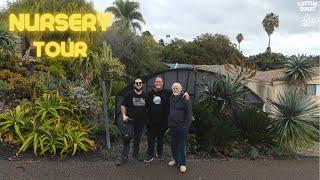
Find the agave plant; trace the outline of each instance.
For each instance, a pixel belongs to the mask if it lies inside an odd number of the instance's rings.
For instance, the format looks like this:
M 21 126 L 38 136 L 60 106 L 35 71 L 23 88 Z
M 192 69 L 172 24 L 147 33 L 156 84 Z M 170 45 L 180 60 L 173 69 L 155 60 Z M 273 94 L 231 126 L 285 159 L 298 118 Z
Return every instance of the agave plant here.
M 313 72 L 312 68 L 312 64 L 310 58 L 307 57 L 302 55 L 297 55 L 299 56 L 292 56 L 290 57 L 285 65 L 284 71 L 285 77 L 289 82 L 289 84 L 294 85 L 296 85 L 301 88 L 302 87 L 305 85 L 306 81 L 306 80 L 311 79 L 311 76 Z
M 275 134 L 276 139 L 279 144 L 286 148 L 291 149 L 308 148 L 312 146 L 315 140 L 317 140 L 319 136 L 318 135 L 319 115 L 317 114 L 319 111 L 319 106 L 314 102 L 306 95 L 300 92 L 295 89 L 291 88 L 288 92 L 278 95 L 276 101 L 272 100 L 269 100 L 273 107 L 274 108 L 271 113 L 271 117 L 275 119 L 272 124 L 272 130 Z
M 244 100 L 244 95 L 248 92 L 245 88 L 243 84 L 238 80 L 240 79 L 232 79 L 229 75 L 225 77 L 221 76 L 223 75 L 219 75 L 214 79 L 206 82 L 199 88 L 203 89 L 201 91 L 201 97 L 200 101 L 208 100 L 213 102 L 216 101 L 223 101 L 222 107 L 221 108 L 221 112 L 225 114 L 229 114 L 231 111 L 241 107 L 246 106 L 246 104 Z

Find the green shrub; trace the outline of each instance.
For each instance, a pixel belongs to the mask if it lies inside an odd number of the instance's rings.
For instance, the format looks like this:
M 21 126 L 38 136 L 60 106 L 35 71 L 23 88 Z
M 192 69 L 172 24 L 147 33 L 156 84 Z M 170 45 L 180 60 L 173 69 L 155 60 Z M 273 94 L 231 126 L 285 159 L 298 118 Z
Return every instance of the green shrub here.
M 122 136 L 121 137 L 121 133 L 117 126 L 114 124 L 110 124 L 110 130 L 109 128 L 110 137 L 110 141 L 115 142 L 119 140 Z
M 238 134 L 237 128 L 232 120 L 226 116 L 213 111 L 213 109 L 211 105 L 207 103 L 200 103 L 193 106 L 193 111 L 195 119 L 193 123 L 194 133 L 195 131 L 196 136 L 201 148 L 209 152 L 210 153 L 214 152 L 218 149 L 223 148 L 227 146 L 232 142 L 237 140 Z
M 62 66 L 58 64 L 54 65 L 50 65 L 48 68 L 48 71 L 51 75 L 61 78 L 66 76 L 66 72 L 64 71 L 63 66 Z
M 199 148 L 199 144 L 198 144 L 196 135 L 194 134 L 188 134 L 187 139 L 187 146 L 188 152 L 192 153 L 196 153 L 197 152 Z
M 0 94 L 2 92 L 3 93 L 10 89 L 10 85 L 4 81 L 0 79 Z
M 263 112 L 255 108 L 247 108 L 249 109 L 240 110 L 235 113 L 233 118 L 240 133 L 241 137 L 248 141 L 248 143 L 252 145 L 263 144 L 272 144 L 272 138 L 273 138 L 270 131 L 271 124 L 271 120 L 266 113 Z
M 70 105 L 62 97 L 57 94 L 44 94 L 42 98 L 38 99 L 34 104 L 30 105 L 28 110 L 22 110 L 19 105 L 16 109 L 0 115 L 0 134 L 3 139 L 7 138 L 8 140 L 3 142 L 14 143 L 20 145 L 18 154 L 24 152 L 29 149 L 33 149 L 34 155 L 49 153 L 55 155 L 58 151 L 62 155 L 68 153 L 75 155 L 76 152 L 81 151 L 88 151 L 94 149 L 95 145 L 94 141 L 90 140 L 89 135 L 91 127 L 83 125 L 81 122 L 77 121 L 77 115 L 69 110 Z

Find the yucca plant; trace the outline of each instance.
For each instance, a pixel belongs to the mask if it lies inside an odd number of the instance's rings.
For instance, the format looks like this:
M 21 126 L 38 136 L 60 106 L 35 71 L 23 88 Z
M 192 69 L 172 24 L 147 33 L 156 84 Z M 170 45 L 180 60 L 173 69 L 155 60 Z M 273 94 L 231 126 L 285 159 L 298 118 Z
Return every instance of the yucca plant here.
M 239 80 L 240 79 L 233 79 L 228 75 L 225 77 L 219 74 L 215 79 L 211 79 L 203 84 L 200 88 L 201 88 L 201 101 L 208 100 L 212 102 L 217 101 L 222 101 L 223 103 L 221 107 L 221 112 L 225 114 L 230 114 L 232 111 L 242 107 L 246 106 L 244 99 L 245 94 L 249 92 L 248 91 L 244 86 Z
M 277 96 L 277 100 L 269 100 L 273 107 L 271 113 L 271 117 L 275 119 L 272 124 L 272 130 L 276 139 L 277 143 L 286 148 L 291 149 L 308 148 L 313 145 L 314 141 L 318 140 L 319 136 L 318 126 L 319 124 L 319 106 L 306 95 L 300 92 L 296 89 L 290 88 L 289 91 L 284 93 Z
M 241 137 L 248 141 L 249 144 L 254 145 L 264 144 L 268 145 L 272 144 L 272 142 L 273 138 L 270 130 L 271 126 L 271 120 L 266 113 L 262 112 L 262 111 L 252 107 L 246 109 L 240 110 L 235 113 L 233 118 L 235 122 L 237 127 L 240 131 L 240 133 Z
M 287 60 L 287 62 L 284 68 L 284 76 L 288 81 L 290 85 L 296 85 L 300 88 L 304 87 L 305 84 L 307 80 L 311 79 L 311 76 L 313 72 L 312 68 L 312 64 L 311 59 L 303 55 L 294 56 L 296 55 L 292 56 Z
M 22 128 L 26 125 L 26 116 L 29 110 L 27 106 L 22 106 L 24 107 L 18 106 L 13 110 L 11 110 L 5 113 L 1 114 L 0 115 L 0 136 L 1 134 L 10 133 L 11 130 L 13 140 L 17 143 L 21 141 L 24 141 L 25 138 L 21 132 Z M 18 139 L 15 138 L 17 135 Z

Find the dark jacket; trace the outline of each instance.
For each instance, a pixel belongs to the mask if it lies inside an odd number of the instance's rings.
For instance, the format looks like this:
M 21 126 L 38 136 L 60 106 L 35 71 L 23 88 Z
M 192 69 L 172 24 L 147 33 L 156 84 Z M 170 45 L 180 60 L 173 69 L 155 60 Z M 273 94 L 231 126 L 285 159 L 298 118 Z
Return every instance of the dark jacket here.
M 168 126 L 171 127 L 180 127 L 184 126 L 186 127 L 190 126 L 192 118 L 192 107 L 190 101 L 191 100 L 185 100 L 181 95 L 177 97 L 173 95 L 170 98 L 170 110 L 168 118 Z
M 160 91 L 157 91 L 153 90 L 148 93 L 146 103 L 149 118 L 148 119 L 148 126 L 150 126 L 162 128 L 166 128 L 168 124 L 168 118 L 170 102 L 169 101 L 172 92 L 165 89 L 164 89 Z

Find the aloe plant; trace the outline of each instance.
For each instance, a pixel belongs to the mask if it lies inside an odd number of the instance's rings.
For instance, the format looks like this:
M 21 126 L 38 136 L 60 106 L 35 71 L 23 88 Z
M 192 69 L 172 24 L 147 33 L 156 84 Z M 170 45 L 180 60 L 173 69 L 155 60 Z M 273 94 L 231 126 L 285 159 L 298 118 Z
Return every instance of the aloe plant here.
M 0 115 L 0 134 L 3 134 L 8 132 L 12 129 L 16 136 L 17 135 L 19 139 L 18 140 L 22 141 L 25 139 L 21 132 L 21 130 L 26 124 L 26 114 L 28 113 L 29 109 L 26 107 L 17 106 L 14 110 L 11 110 L 5 113 L 1 114 Z
M 57 93 L 57 95 L 43 94 L 42 98 L 40 100 L 36 101 L 35 109 L 37 112 L 35 116 L 36 117 L 40 117 L 42 121 L 43 119 L 44 121 L 45 117 L 51 117 L 60 119 L 63 111 L 69 111 L 70 113 L 70 109 L 67 106 L 67 102 L 65 102 L 62 98 L 61 99 Z
M 319 105 L 312 101 L 311 98 L 295 89 L 291 88 L 288 92 L 286 92 L 277 96 L 277 100 L 269 100 L 273 107 L 274 108 L 271 112 L 271 117 L 275 119 L 272 124 L 272 130 L 276 138 L 277 143 L 286 148 L 290 149 L 308 148 L 313 145 L 314 141 L 318 140 L 319 136 L 318 134 L 319 116 L 318 114 L 319 110 Z
M 200 87 L 201 89 L 201 101 L 207 100 L 212 101 L 222 101 L 223 103 L 221 108 L 221 112 L 225 114 L 228 114 L 233 110 L 246 106 L 245 100 L 244 99 L 244 95 L 249 92 L 248 91 L 240 81 L 239 79 L 232 79 L 229 75 L 225 77 L 221 75 L 219 75 L 214 79 L 210 80 L 206 82 Z

